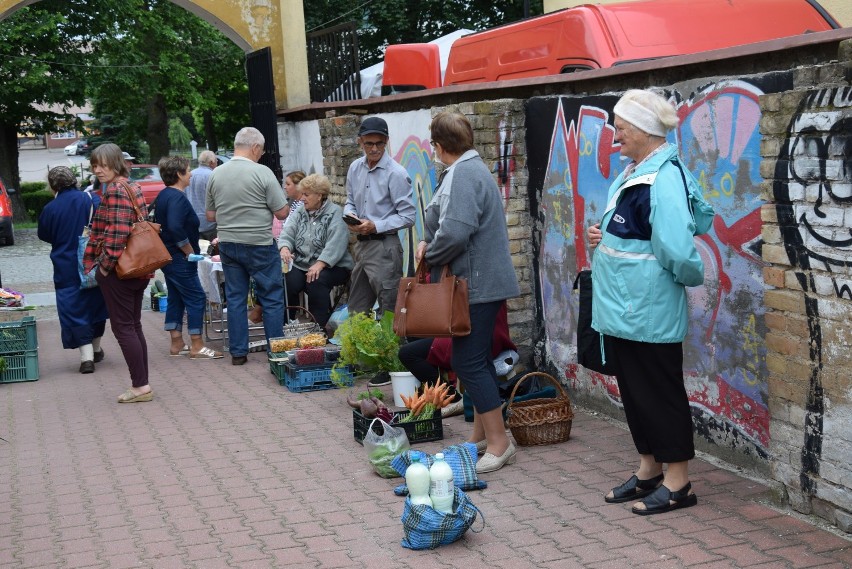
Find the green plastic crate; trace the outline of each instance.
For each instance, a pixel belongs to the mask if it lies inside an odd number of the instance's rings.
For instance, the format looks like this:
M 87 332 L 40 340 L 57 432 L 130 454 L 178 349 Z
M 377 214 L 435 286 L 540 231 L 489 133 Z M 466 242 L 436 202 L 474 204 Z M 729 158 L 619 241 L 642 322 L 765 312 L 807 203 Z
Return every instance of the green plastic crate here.
M 36 322 L 33 316 L 28 316 L 19 321 L 4 322 L 0 323 L 0 355 L 11 354 L 16 354 L 31 350 L 38 350 L 38 344 Z
M 34 381 L 39 379 L 38 350 L 28 350 L 23 353 L 10 355 L 6 354 L 2 355 L 6 363 L 6 370 L 0 373 L 0 384 L 7 383 Z

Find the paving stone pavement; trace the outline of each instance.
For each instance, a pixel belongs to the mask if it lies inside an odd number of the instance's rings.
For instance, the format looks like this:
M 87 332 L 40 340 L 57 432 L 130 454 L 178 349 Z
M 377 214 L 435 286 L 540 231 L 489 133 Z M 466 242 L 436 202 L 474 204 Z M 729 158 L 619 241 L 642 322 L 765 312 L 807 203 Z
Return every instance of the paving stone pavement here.
M 58 321 L 38 321 L 40 381 L 0 385 L 0 567 L 7 569 L 46 568 L 235 568 L 311 567 L 334 568 L 389 567 L 590 568 L 654 567 L 659 568 L 839 568 L 852 566 L 851 541 L 765 504 L 768 487 L 701 460 L 694 460 L 692 480 L 700 501 L 695 508 L 644 518 L 630 513 L 628 505 L 607 505 L 602 498 L 607 490 L 629 476 L 633 457 L 629 436 L 622 426 L 578 409 L 570 441 L 558 445 L 520 448 L 516 464 L 484 476 L 489 488 L 469 494 L 484 518 L 460 542 L 431 551 L 411 551 L 400 547 L 402 500 L 391 493 L 398 480 L 385 480 L 372 473 L 363 448 L 354 441 L 351 413 L 340 390 L 295 394 L 278 385 L 261 354 L 251 353 L 247 366 L 232 367 L 229 360 L 199 361 L 167 356 L 168 342 L 160 313 L 145 311 L 142 318 L 149 343 L 151 378 L 156 397 L 152 403 L 119 405 L 115 399 L 129 384 L 127 371 L 112 335 L 105 335 L 106 358 L 92 375 L 79 375 L 76 352 L 59 349 Z M 445 440 L 417 446 L 430 453 L 463 439 L 471 427 L 460 416 L 445 420 Z

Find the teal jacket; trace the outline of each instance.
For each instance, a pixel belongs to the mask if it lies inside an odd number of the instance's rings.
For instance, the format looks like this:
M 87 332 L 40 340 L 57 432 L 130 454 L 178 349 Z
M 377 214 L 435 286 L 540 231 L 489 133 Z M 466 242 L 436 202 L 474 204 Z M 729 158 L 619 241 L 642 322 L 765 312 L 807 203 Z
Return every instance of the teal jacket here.
M 593 302 L 592 327 L 600 333 L 620 338 L 651 343 L 681 343 L 687 334 L 687 303 L 685 287 L 701 285 L 704 279 L 704 265 L 695 246 L 696 223 L 689 206 L 684 181 L 693 194 L 700 196 L 700 189 L 691 174 L 677 165 L 677 147 L 671 146 L 662 149 L 639 166 L 625 180 L 622 173 L 610 187 L 606 208 L 601 224 L 603 236 L 593 255 Z

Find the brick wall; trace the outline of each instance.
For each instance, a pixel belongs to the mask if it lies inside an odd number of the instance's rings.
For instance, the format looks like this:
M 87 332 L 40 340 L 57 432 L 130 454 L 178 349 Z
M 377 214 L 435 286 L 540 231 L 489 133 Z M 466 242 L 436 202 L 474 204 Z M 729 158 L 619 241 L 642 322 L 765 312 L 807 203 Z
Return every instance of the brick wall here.
M 850 318 L 852 311 L 852 233 L 852 132 L 851 43 L 841 44 L 839 62 L 800 68 L 794 73 L 794 90 L 761 97 L 762 166 L 768 204 L 762 208 L 763 259 L 770 265 L 764 269 L 767 361 L 771 426 L 770 465 L 773 478 L 782 483 L 790 503 L 796 510 L 819 515 L 852 532 L 852 361 Z

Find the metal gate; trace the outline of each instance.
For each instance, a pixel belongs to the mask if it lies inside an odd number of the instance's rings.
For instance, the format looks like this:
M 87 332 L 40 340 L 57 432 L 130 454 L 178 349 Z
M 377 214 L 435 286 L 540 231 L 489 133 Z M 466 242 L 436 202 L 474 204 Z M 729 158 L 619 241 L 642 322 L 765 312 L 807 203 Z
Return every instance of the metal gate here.
M 352 100 L 361 98 L 360 75 L 360 67 L 358 59 L 358 45 L 355 22 L 349 22 L 306 35 L 311 102 Z
M 251 118 L 253 127 L 258 129 L 265 136 L 265 153 L 258 162 L 269 167 L 275 174 L 279 181 L 283 181 L 283 172 L 281 167 L 278 140 L 276 106 L 271 58 L 271 51 L 268 47 L 246 54 L 246 69 L 249 93 Z

